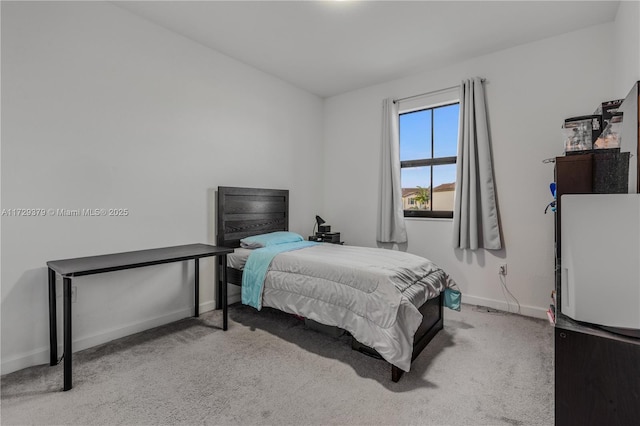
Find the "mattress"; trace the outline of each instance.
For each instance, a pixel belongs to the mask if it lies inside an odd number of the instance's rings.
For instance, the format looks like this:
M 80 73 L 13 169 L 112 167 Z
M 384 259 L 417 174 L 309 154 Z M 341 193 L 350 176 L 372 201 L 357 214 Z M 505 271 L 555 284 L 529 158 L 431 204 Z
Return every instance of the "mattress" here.
M 247 260 L 249 256 L 253 250 L 244 248 L 235 248 L 233 253 L 227 254 L 227 266 L 239 270 L 243 270 Z
M 241 271 L 243 270 L 249 256 L 254 250 L 245 248 L 236 248 L 234 252 L 227 255 L 227 266 Z M 418 297 L 418 294 L 414 292 L 410 292 L 405 295 L 413 305 L 419 307 L 423 302 L 422 298 Z M 439 292 L 434 290 L 430 298 L 438 296 Z M 265 283 L 265 288 L 270 288 L 268 279 Z M 334 246 L 328 245 L 326 247 L 330 248 Z M 377 248 L 372 250 L 378 250 Z

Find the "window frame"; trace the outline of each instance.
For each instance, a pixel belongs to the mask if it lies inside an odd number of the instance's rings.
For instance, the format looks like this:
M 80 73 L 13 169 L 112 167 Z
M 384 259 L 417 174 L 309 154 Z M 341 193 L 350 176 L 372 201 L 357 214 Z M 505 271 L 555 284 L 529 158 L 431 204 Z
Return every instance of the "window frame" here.
M 436 109 L 460 104 L 459 99 L 446 102 L 440 103 L 434 105 L 411 109 L 398 114 L 399 143 L 401 144 L 400 123 L 400 116 L 408 114 L 431 110 L 430 143 L 431 141 L 431 158 L 416 159 L 400 161 L 401 173 L 403 168 L 423 167 L 430 166 L 430 189 L 429 193 L 431 202 L 428 210 L 409 210 L 403 209 L 404 217 L 441 218 L 453 219 L 453 210 L 433 210 L 433 166 L 442 165 L 457 164 L 457 156 L 438 157 L 434 157 L 434 112 Z M 457 188 L 457 176 L 455 183 Z M 458 119 L 458 127 L 459 125 L 459 117 Z

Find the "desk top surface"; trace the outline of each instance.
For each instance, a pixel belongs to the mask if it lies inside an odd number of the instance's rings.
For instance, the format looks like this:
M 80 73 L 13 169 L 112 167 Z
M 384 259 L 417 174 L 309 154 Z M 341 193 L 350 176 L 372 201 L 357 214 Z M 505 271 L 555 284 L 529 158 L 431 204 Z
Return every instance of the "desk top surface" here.
M 232 248 L 202 244 L 191 244 L 168 247 L 110 254 L 50 261 L 46 262 L 48 267 L 61 275 L 69 277 L 94 274 L 139 267 L 219 255 L 224 255 L 234 252 Z

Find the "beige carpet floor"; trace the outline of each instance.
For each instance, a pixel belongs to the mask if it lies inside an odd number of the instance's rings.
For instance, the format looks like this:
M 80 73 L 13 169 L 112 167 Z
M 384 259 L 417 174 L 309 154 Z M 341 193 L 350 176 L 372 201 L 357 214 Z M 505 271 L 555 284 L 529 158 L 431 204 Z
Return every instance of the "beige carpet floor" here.
M 464 305 L 461 312 L 445 310 L 445 327 L 414 362 L 412 369 L 397 383 L 391 382 L 387 363 L 351 350 L 348 336 L 332 337 L 307 328 L 302 321 L 286 314 L 268 309 L 258 312 L 241 304 L 230 307 L 230 325 L 227 333 L 220 330 L 221 316 L 219 311 L 205 313 L 198 319 L 190 318 L 130 336 L 74 354 L 74 389 L 62 393 L 62 366 L 36 366 L 2 376 L 0 418 L 1 425 L 93 425 L 175 425 L 219 424 L 224 425 L 406 425 L 552 425 L 554 419 L 553 376 L 553 328 L 545 321 Z

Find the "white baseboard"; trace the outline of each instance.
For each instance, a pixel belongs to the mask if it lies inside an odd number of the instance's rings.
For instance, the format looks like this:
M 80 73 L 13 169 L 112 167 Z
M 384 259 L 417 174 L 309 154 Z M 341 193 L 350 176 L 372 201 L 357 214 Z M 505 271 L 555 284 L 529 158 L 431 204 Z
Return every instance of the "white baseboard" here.
M 31 366 L 49 363 L 49 350 L 48 346 L 45 350 L 41 348 L 12 357 L 8 359 L 3 358 L 0 369 L 2 375 L 23 369 Z
M 182 319 L 189 317 L 193 315 L 193 308 L 190 307 L 171 312 L 154 318 L 126 325 L 108 330 L 104 330 L 92 335 L 83 337 L 73 340 L 72 345 L 74 352 L 89 348 L 115 339 L 133 334 Z M 35 365 L 46 364 L 50 363 L 50 354 L 49 347 L 46 346 L 5 359 L 2 359 L 1 368 L 1 374 L 6 374 Z M 207 301 L 199 305 L 199 312 L 202 313 L 215 309 L 215 301 Z M 59 335 L 58 355 L 61 356 L 63 352 L 62 341 L 62 336 Z
M 210 311 L 215 310 L 216 302 L 215 300 L 214 300 L 203 303 L 200 303 L 199 308 L 200 313 L 202 313 Z
M 463 294 L 462 297 L 462 303 L 487 307 L 507 312 L 515 313 L 526 316 L 543 319 L 547 319 L 546 308 L 524 305 L 520 305 L 520 312 L 518 312 L 518 305 L 514 302 L 516 301 L 510 302 L 510 307 L 505 300 L 495 300 Z

